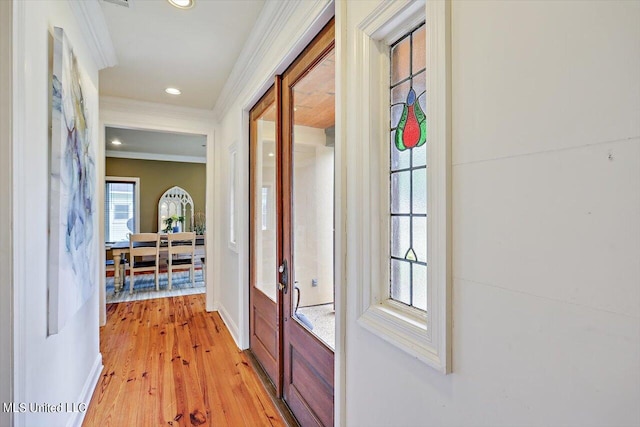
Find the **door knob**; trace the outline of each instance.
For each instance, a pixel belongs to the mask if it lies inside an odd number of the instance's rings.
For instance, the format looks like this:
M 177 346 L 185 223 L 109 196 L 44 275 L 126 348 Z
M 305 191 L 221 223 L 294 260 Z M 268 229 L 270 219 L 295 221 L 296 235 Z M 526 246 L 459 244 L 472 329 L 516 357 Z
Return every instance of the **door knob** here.
M 284 292 L 286 294 L 288 290 L 288 275 L 287 260 L 285 259 L 281 265 L 280 265 L 278 270 L 280 274 L 279 289 L 279 290 Z

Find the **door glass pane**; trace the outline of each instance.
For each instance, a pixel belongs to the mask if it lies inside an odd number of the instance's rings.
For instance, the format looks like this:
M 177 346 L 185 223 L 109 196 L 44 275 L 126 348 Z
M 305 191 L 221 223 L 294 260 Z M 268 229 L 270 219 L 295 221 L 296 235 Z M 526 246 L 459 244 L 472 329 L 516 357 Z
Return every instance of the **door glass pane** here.
M 293 90 L 293 216 L 293 271 L 294 285 L 292 303 L 293 318 L 312 332 L 332 349 L 335 345 L 334 274 L 333 258 L 334 250 L 334 224 L 333 220 L 334 186 L 334 131 L 335 121 L 334 108 L 335 74 L 334 53 L 332 49 L 313 69 L 294 85 Z
M 276 214 L 276 163 L 275 128 L 276 110 L 274 102 L 257 121 L 257 136 L 255 157 L 256 161 L 255 172 L 256 176 L 254 194 L 256 199 L 253 203 L 254 208 L 253 234 L 255 238 L 255 249 L 256 287 L 274 301 L 276 301 L 278 279 L 277 274 L 277 237 Z

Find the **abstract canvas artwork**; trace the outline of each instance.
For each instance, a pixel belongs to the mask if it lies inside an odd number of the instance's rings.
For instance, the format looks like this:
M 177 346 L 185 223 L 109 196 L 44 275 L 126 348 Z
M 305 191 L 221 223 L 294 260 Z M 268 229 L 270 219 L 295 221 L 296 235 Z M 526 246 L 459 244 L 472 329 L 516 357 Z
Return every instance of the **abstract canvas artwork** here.
M 93 83 L 82 74 L 73 51 L 63 29 L 55 27 L 54 31 L 53 50 L 53 66 L 51 84 L 51 126 L 49 212 L 48 334 L 57 334 L 91 296 L 95 286 L 97 262 L 96 227 L 96 173 L 94 131 L 95 127 L 88 107 L 98 95 Z

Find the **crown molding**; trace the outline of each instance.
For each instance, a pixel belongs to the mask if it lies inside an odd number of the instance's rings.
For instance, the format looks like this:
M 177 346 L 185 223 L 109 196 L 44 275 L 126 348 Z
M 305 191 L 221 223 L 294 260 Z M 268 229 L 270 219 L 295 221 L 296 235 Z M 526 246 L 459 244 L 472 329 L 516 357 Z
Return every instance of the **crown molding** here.
M 127 114 L 142 114 L 158 117 L 165 117 L 175 119 L 202 121 L 210 124 L 214 122 L 214 116 L 211 110 L 177 106 L 115 97 L 100 96 L 100 111 L 105 111 L 122 113 Z
M 262 10 L 239 56 L 219 96 L 213 111 L 215 116 L 219 118 L 224 114 L 236 97 L 237 92 L 250 77 L 263 56 L 291 15 L 299 5 L 299 3 L 283 2 L 265 2 Z
M 126 152 L 122 151 L 106 150 L 105 153 L 105 157 L 110 158 L 120 158 L 142 160 L 165 161 L 172 162 L 195 163 L 206 164 L 206 157 L 187 156 L 177 155 L 160 154 L 139 152 Z
M 99 70 L 117 65 L 117 59 L 115 49 L 108 28 L 103 12 L 98 0 L 88 0 L 80 1 L 68 0 L 69 5 L 78 22 L 82 34 L 96 63 Z
M 331 0 L 312 2 L 299 1 L 293 2 L 265 2 L 262 10 L 251 33 L 248 38 L 218 98 L 213 110 L 215 118 L 220 119 L 225 114 L 240 92 L 247 84 L 250 79 L 255 76 L 255 71 L 259 65 L 268 54 L 270 49 L 288 23 L 290 19 L 299 8 L 305 7 L 309 9 L 305 15 L 315 20 L 322 11 L 330 4 Z M 295 29 L 294 34 L 298 34 L 302 31 L 308 29 L 309 23 L 305 22 L 301 27 Z M 298 36 L 291 39 L 291 44 L 295 45 Z M 283 51 L 292 50 L 288 48 Z

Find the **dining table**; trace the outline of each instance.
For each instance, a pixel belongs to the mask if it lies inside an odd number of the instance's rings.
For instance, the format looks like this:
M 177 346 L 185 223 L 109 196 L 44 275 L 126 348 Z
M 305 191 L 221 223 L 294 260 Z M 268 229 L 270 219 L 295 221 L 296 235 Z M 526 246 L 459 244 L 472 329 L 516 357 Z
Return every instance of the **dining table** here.
M 115 267 L 119 266 L 123 255 L 127 255 L 130 249 L 128 240 L 105 244 L 106 251 L 111 250 Z M 205 235 L 197 235 L 195 244 L 196 248 L 195 256 L 205 257 Z M 114 290 L 116 294 L 122 290 L 124 283 L 124 277 L 121 277 L 120 272 L 120 268 L 114 268 Z M 166 234 L 161 234 L 159 252 L 162 253 L 168 253 L 168 240 Z

